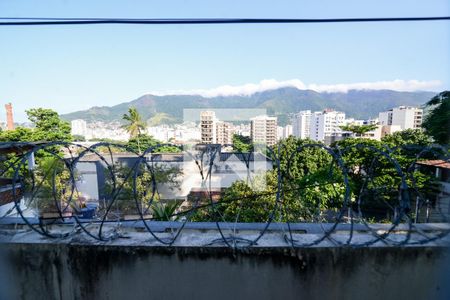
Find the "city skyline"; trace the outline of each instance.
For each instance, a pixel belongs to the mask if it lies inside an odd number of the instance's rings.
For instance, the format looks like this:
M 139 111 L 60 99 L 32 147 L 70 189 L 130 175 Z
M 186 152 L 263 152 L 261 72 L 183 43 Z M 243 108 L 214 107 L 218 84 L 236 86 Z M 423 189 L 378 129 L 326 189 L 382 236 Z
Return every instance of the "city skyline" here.
M 268 79 L 260 82 L 234 86 L 228 85 L 223 85 L 215 88 L 207 89 L 178 90 L 164 91 L 152 91 L 142 95 L 166 96 L 170 95 L 191 96 L 197 96 L 207 98 L 235 96 L 250 96 L 260 92 L 270 91 L 282 88 L 295 88 L 301 90 L 312 90 L 317 92 L 334 93 L 346 93 L 352 90 L 390 90 L 402 92 L 420 92 L 424 91 L 434 92 L 438 92 L 442 82 L 438 80 L 425 81 L 409 80 L 399 80 L 372 82 L 363 82 L 344 84 L 307 84 L 297 79 L 282 81 L 278 81 L 274 79 Z M 26 115 L 25 110 L 38 107 L 31 105 L 25 109 L 21 110 L 23 106 L 19 101 L 18 108 L 14 104 L 14 115 L 15 123 L 25 123 L 29 122 Z M 93 104 L 86 109 L 94 107 L 110 107 L 121 103 L 102 105 Z M 62 114 L 60 108 L 56 107 L 43 107 L 50 108 Z M 71 110 L 63 113 L 71 113 L 82 109 Z M 136 99 L 128 99 L 121 102 L 126 103 Z M 0 116 L 0 123 L 4 118 Z
M 25 110 L 34 107 L 54 108 L 61 114 L 97 106 L 109 106 L 131 100 L 150 92 L 192 91 L 227 92 L 227 88 L 216 89 L 225 85 L 245 88 L 231 88 L 231 92 L 264 88 L 260 81 L 274 79 L 276 84 L 302 83 L 307 87 L 321 88 L 325 85 L 403 81 L 421 84 L 414 88 L 414 84 L 406 89 L 440 91 L 450 88 L 450 30 L 446 21 L 430 22 L 342 24 L 287 24 L 139 26 L 112 25 L 59 27 L 2 27 L 0 37 L 4 45 L 0 50 L 0 98 L 3 103 L 13 102 L 17 122 L 25 121 Z M 3 17 L 128 17 L 132 18 L 203 17 L 291 18 L 439 16 L 449 14 L 449 2 L 441 0 L 431 4 L 418 1 L 379 1 L 371 3 L 325 1 L 320 3 L 289 1 L 273 3 L 267 1 L 219 2 L 213 7 L 206 5 L 204 1 L 181 1 L 168 4 L 144 1 L 126 6 L 114 1 L 76 1 L 46 1 L 50 5 L 3 0 L 0 5 Z
M 420 129 L 423 119 L 423 108 L 402 105 L 385 111 L 380 111 L 377 116 L 366 119 L 349 118 L 344 112 L 329 108 L 318 111 L 302 110 L 290 116 L 291 122 L 284 126 L 277 125 L 277 117 L 271 116 L 266 113 L 258 114 L 261 110 L 255 109 L 253 117 L 240 119 L 239 125 L 222 120 L 215 114 L 220 111 L 220 115 L 226 118 L 230 111 L 229 109 L 188 110 L 187 117 L 183 123 L 151 125 L 145 126 L 145 132 L 162 142 L 173 142 L 177 144 L 192 143 L 231 145 L 235 134 L 251 138 L 254 143 L 262 143 L 272 147 L 277 141 L 293 136 L 303 139 L 307 138 L 327 144 L 353 136 L 378 140 L 389 134 L 399 131 L 410 129 Z M 126 141 L 130 136 L 122 129 L 119 122 L 110 123 L 96 122 L 88 124 L 85 120 L 76 119 L 71 121 L 72 135 L 82 136 L 89 141 L 94 141 L 99 138 Z M 361 127 L 364 131 L 353 131 L 352 126 Z M 199 118 L 191 119 L 196 111 Z M 367 130 L 362 127 L 366 126 Z

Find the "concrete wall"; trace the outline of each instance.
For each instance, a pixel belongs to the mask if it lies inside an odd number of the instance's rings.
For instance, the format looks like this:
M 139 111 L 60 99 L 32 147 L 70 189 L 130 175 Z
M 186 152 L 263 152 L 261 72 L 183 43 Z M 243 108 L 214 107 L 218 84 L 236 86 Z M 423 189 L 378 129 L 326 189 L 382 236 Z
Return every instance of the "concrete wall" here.
M 361 248 L 339 247 L 309 248 L 252 248 L 235 252 L 231 249 L 219 247 L 162 247 L 89 245 L 60 242 L 55 244 L 45 243 L 3 244 L 3 266 L 0 295 L 2 299 L 236 299 L 450 299 L 448 273 L 450 269 L 448 247 L 371 247 Z

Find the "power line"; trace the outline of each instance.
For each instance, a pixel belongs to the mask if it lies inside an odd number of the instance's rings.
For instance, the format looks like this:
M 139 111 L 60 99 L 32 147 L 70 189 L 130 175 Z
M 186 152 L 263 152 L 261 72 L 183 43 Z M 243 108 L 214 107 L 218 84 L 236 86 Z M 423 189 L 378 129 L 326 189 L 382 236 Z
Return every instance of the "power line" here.
M 450 20 L 450 16 L 442 16 L 438 17 L 400 17 L 378 18 L 332 18 L 310 19 L 304 19 L 256 18 L 163 18 L 159 19 L 155 18 L 146 19 L 124 18 L 47 18 L 21 17 L 17 18 L 9 17 L 0 17 L 0 26 L 28 26 L 51 25 L 80 25 L 103 24 L 145 24 L 149 25 L 180 24 L 265 24 L 302 23 L 346 23 L 369 22 L 401 22 L 424 21 L 437 21 Z

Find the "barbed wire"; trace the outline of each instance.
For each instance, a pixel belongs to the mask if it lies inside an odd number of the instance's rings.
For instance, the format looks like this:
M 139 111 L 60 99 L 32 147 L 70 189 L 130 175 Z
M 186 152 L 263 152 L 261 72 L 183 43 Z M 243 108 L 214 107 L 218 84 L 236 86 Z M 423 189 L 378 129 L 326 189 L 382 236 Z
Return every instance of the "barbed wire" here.
M 432 188 L 438 184 L 431 174 L 426 175 L 420 161 L 432 159 L 449 163 L 449 149 L 438 145 L 428 146 L 407 145 L 394 148 L 379 148 L 365 144 L 355 144 L 346 148 L 330 147 L 320 144 L 306 144 L 294 149 L 288 149 L 283 144 L 264 148 L 257 152 L 222 152 L 219 145 L 199 145 L 183 146 L 164 144 L 153 146 L 139 153 L 124 145 L 104 142 L 89 146 L 68 142 L 50 142 L 37 145 L 30 143 L 7 143 L 14 149 L 28 149 L 11 157 L 4 156 L 0 170 L 1 177 L 10 176 L 10 194 L 12 206 L 6 210 L 0 218 L 8 218 L 9 222 L 19 222 L 47 238 L 66 238 L 82 232 L 97 241 L 109 241 L 121 237 L 121 227 L 124 222 L 139 222 L 157 243 L 169 246 L 174 244 L 188 224 L 201 221 L 214 223 L 219 236 L 208 244 L 222 244 L 234 248 L 255 246 L 272 228 L 279 228 L 286 243 L 293 247 L 314 246 L 326 242 L 339 246 L 368 246 L 378 243 L 389 245 L 405 245 L 426 244 L 446 237 L 449 232 L 447 227 L 437 227 L 433 230 L 424 230 L 418 223 L 430 221 L 430 212 L 434 213 L 433 222 L 448 223 L 448 214 L 440 208 L 449 197 L 440 198 Z M 83 164 L 90 164 L 95 170 L 98 197 L 89 200 L 83 190 Z M 307 235 L 295 229 L 297 223 L 319 224 L 321 232 Z M 240 234 L 243 222 L 263 223 L 255 233 Z M 191 190 L 180 199 L 161 190 L 180 189 L 186 182 Z M 171 221 L 168 232 L 162 232 L 158 223 Z M 177 149 L 178 153 L 160 153 L 168 145 Z M 356 152 L 364 156 L 357 162 L 352 162 Z M 225 177 L 229 181 L 223 186 L 216 183 Z M 222 169 L 230 164 L 236 166 L 235 170 Z M 29 163 L 31 156 L 36 158 L 36 165 Z M 265 168 L 258 169 L 258 162 Z

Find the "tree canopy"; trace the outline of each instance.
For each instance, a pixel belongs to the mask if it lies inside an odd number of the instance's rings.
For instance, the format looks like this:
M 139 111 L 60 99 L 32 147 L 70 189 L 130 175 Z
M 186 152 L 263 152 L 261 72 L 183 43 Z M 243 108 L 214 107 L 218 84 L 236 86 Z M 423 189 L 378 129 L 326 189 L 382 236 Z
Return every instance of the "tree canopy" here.
M 234 134 L 232 138 L 233 148 L 233 150 L 240 152 L 249 152 L 253 151 L 253 146 L 252 141 L 250 137 L 237 134 Z
M 341 129 L 345 131 L 349 131 L 355 134 L 359 137 L 368 132 L 376 129 L 377 127 L 377 125 L 373 124 L 366 125 L 362 125 L 348 124 L 350 125 L 345 125 L 340 127 Z
M 141 116 L 135 107 L 131 107 L 128 109 L 128 113 L 123 115 L 122 119 L 126 122 L 126 124 L 122 126 L 130 135 L 130 137 L 134 138 L 141 134 L 142 134 L 142 132 L 145 128 L 145 121 L 144 123 Z
M 330 172 L 330 168 L 335 170 L 331 156 L 321 148 L 321 144 L 310 140 L 303 140 L 292 136 L 279 142 L 273 148 L 275 152 L 268 152 L 267 155 L 274 158 L 279 157 L 281 162 L 279 166 L 274 163 L 274 169 L 266 172 L 253 174 L 250 179 L 236 181 L 228 188 L 223 191 L 221 200 L 207 211 L 203 211 L 195 215 L 193 219 L 197 221 L 228 221 L 251 222 L 266 222 L 273 213 L 274 220 L 294 222 L 302 221 L 307 222 L 316 220 L 324 217 L 325 208 L 335 212 L 342 204 L 342 191 L 343 187 L 339 172 Z M 279 178 L 283 181 L 278 207 L 276 200 Z M 281 179 L 277 175 L 281 173 Z
M 432 136 L 435 141 L 440 144 L 450 144 L 450 91 L 444 91 L 433 97 L 430 101 L 426 103 L 426 107 L 430 109 L 429 113 L 425 118 L 422 126 L 430 136 Z
M 154 147 L 153 153 L 177 153 L 181 151 L 180 149 L 174 146 L 168 145 L 163 145 L 163 142 L 156 139 L 152 136 L 145 134 L 141 134 L 135 137 L 130 138 L 126 145 L 129 148 L 135 152 L 140 153 L 141 149 L 143 152 L 149 148 Z
M 135 152 L 141 153 L 140 137 L 141 137 L 143 129 L 144 131 L 146 126 L 143 121 L 141 116 L 135 107 L 130 107 L 128 111 L 128 114 L 124 114 L 122 118 L 126 123 L 126 124 L 122 126 L 130 135 L 130 140 L 133 139 L 136 141 L 137 151 Z
M 349 179 L 349 190 L 348 207 L 358 216 L 378 222 L 391 221 L 397 212 L 402 177 L 393 161 L 382 153 L 386 153 L 397 162 L 402 172 L 406 172 L 417 159 L 416 155 L 421 147 L 431 145 L 431 139 L 420 130 L 407 130 L 387 136 L 381 141 L 359 138 L 345 139 L 331 145 L 331 150 L 340 153 L 345 169 L 341 168 L 337 160 L 331 156 L 320 142 L 292 137 L 279 141 L 267 155 L 274 158 L 273 170 L 254 175 L 251 180 L 240 180 L 233 182 L 231 186 L 223 191 L 221 200 L 209 208 L 194 215 L 193 221 L 266 222 L 273 212 L 274 220 L 294 222 L 333 222 L 339 214 L 343 206 L 346 187 L 344 183 L 344 174 Z M 426 194 L 433 183 L 433 177 L 415 169 L 405 178 L 410 189 L 409 201 L 415 201 L 414 193 Z M 411 144 L 420 146 L 412 151 L 402 147 Z M 279 205 L 276 205 L 276 197 L 278 190 L 280 198 Z M 279 165 L 275 162 L 279 159 Z M 281 179 L 281 185 L 277 184 Z
M 421 130 L 419 129 L 405 129 L 407 130 L 398 131 L 388 135 L 384 136 L 381 140 L 381 142 L 391 147 L 396 147 L 408 145 L 422 146 L 426 146 L 431 145 L 432 141 L 430 137 Z
M 26 111 L 28 118 L 33 124 L 34 128 L 30 128 L 18 127 L 13 130 L 9 130 L 0 132 L 0 141 L 20 141 L 24 142 L 41 141 L 72 141 L 71 129 L 69 123 L 60 119 L 58 113 L 50 109 L 38 108 L 34 108 Z

